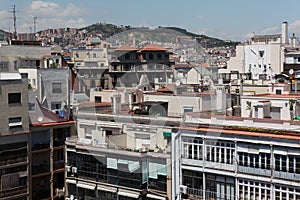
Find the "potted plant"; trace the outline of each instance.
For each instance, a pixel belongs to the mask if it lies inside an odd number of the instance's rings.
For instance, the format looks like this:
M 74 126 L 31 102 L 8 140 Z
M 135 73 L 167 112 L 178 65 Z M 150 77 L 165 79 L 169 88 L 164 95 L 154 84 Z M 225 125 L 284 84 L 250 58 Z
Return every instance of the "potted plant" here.
M 249 110 L 249 117 L 252 117 L 252 102 L 250 101 L 246 101 L 246 110 Z

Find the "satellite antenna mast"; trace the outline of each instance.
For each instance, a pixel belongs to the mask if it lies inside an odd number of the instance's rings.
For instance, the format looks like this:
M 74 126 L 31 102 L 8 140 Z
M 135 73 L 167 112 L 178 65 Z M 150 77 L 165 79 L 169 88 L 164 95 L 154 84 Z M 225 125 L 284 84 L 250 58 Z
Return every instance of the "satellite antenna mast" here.
M 13 20 L 14 24 L 13 22 L 14 26 L 13 39 L 17 39 L 17 33 L 16 18 L 16 11 L 15 6 L 14 4 L 11 12 L 13 13 Z
M 33 19 L 34 26 L 34 30 L 33 34 L 34 36 L 33 37 L 35 41 L 36 28 L 37 20 L 37 16 L 34 16 Z

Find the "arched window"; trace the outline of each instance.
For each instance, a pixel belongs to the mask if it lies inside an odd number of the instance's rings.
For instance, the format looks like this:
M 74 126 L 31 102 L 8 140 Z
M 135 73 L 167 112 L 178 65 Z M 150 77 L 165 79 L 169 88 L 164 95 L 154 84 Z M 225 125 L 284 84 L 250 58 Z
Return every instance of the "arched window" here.
M 149 59 L 152 60 L 153 60 L 153 54 L 151 52 L 149 55 Z

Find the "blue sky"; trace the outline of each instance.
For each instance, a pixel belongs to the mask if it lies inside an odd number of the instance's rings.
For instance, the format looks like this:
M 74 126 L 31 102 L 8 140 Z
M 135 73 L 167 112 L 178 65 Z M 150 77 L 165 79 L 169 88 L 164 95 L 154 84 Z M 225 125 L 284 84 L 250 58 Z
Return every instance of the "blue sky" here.
M 116 25 L 147 26 L 153 27 L 162 26 L 175 26 L 187 29 L 192 32 L 222 39 L 228 39 L 241 41 L 249 38 L 254 31 L 257 34 L 273 34 L 280 33 L 281 23 L 286 20 L 289 24 L 289 35 L 295 33 L 298 37 L 300 34 L 300 19 L 299 10 L 300 4 L 299 0 L 280 1 L 276 0 L 253 0 L 249 1 L 241 0 L 211 0 L 207 1 L 201 0 L 154 0 L 150 1 L 142 0 L 42 0 L 38 1 L 22 0 L 1 0 L 0 9 L 0 29 L 8 30 L 12 30 L 13 26 L 11 9 L 13 4 L 16 4 L 17 16 L 17 32 L 30 32 L 30 27 L 33 27 L 33 17 L 37 15 L 37 31 L 48 28 L 69 27 L 80 28 L 95 23 L 100 22 L 111 23 Z

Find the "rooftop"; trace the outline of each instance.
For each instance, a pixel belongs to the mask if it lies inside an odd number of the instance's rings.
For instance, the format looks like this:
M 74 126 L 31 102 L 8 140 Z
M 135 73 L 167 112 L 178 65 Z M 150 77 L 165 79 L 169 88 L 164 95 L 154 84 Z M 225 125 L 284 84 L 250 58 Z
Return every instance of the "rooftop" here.
M 300 98 L 300 94 L 254 94 L 256 95 L 243 96 L 243 98 L 246 98 L 250 96 L 251 97 L 259 97 L 274 98 L 288 99 L 293 98 Z

